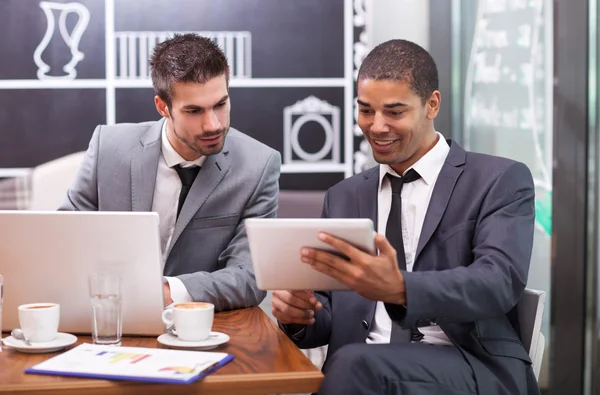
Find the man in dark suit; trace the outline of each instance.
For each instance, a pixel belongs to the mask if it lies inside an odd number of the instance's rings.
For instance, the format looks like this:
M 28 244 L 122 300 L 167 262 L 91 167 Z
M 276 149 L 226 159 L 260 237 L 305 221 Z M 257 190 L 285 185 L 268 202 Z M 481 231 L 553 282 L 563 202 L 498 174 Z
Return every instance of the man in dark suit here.
M 433 121 L 440 108 L 437 69 L 431 56 L 416 44 L 402 40 L 392 40 L 377 47 L 367 56 L 359 71 L 358 80 L 359 125 L 372 148 L 378 166 L 341 182 L 327 191 L 322 216 L 332 218 L 372 218 L 378 233 L 374 238 L 379 255 L 369 255 L 330 235 L 320 234 L 320 238 L 349 258 L 305 247 L 301 252 L 303 261 L 319 271 L 337 279 L 354 291 L 322 292 L 276 291 L 273 297 L 273 313 L 286 333 L 303 349 L 329 344 L 320 394 L 437 394 L 528 395 L 540 394 L 528 355 L 519 338 L 516 306 L 526 285 L 533 240 L 534 216 L 534 187 L 531 174 L 526 165 L 507 159 L 467 152 L 455 142 L 443 138 L 434 128 Z

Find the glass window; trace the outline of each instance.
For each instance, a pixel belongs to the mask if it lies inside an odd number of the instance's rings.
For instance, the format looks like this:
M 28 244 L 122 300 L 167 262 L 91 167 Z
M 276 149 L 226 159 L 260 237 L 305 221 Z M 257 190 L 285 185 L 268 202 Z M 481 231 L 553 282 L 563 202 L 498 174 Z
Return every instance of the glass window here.
M 550 0 L 480 0 L 459 2 L 455 0 L 455 5 L 460 8 L 460 26 L 452 26 L 460 36 L 458 45 L 462 92 L 462 111 L 457 112 L 462 119 L 454 120 L 454 124 L 462 125 L 462 130 L 453 132 L 454 136 L 468 150 L 506 157 L 525 163 L 532 172 L 536 190 L 535 210 L 536 214 L 534 244 L 528 283 L 528 288 L 547 291 L 542 331 L 546 339 L 546 361 L 548 354 L 549 336 L 551 245 L 552 159 L 552 107 L 553 59 L 552 4 Z M 540 384 L 543 388 L 547 382 L 545 363 L 540 379 Z

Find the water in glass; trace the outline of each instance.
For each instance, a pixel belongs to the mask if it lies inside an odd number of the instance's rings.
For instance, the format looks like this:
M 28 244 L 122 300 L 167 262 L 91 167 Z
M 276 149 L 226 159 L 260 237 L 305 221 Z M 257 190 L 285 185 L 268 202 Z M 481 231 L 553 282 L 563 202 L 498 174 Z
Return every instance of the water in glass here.
M 92 295 L 93 321 L 93 327 L 92 336 L 94 344 L 113 345 L 121 345 L 122 332 L 122 298 L 118 295 Z

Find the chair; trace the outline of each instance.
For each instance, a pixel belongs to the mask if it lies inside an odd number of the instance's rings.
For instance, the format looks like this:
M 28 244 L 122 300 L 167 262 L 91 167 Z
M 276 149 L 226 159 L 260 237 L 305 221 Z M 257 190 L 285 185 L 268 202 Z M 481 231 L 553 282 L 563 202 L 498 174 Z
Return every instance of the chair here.
M 277 216 L 279 218 L 320 218 L 325 194 L 325 191 L 280 191 L 279 198 L 279 204 Z
M 529 354 L 536 379 L 540 378 L 539 377 L 545 347 L 545 338 L 541 331 L 541 325 L 545 304 L 546 292 L 526 288 L 517 306 L 519 321 L 521 341 Z
M 10 178 L 0 179 L 0 210 L 25 210 L 29 207 L 31 190 L 30 184 L 31 172 L 29 172 L 22 176 Z
M 68 189 L 74 181 L 78 170 L 81 164 L 85 152 L 77 152 L 40 165 L 33 169 L 31 175 L 31 198 L 28 209 L 31 210 L 56 210 L 61 205 L 65 198 Z

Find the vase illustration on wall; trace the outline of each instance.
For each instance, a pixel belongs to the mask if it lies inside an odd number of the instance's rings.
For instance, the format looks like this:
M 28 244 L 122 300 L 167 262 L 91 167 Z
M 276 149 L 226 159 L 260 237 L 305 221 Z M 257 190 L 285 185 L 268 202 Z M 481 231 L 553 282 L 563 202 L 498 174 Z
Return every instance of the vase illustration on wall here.
M 47 29 L 40 43 L 35 50 L 33 55 L 34 61 L 38 68 L 37 75 L 39 79 L 74 79 L 77 74 L 75 67 L 84 57 L 83 53 L 79 51 L 78 47 L 83 34 L 88 25 L 90 17 L 89 11 L 84 5 L 74 2 L 64 4 L 44 1 L 39 4 L 42 9 L 47 19 Z M 67 16 L 71 13 L 77 14 L 77 21 L 70 34 L 67 28 Z M 49 48 L 47 58 L 55 61 L 49 63 L 56 63 L 56 60 L 60 60 L 60 66 L 55 66 L 51 68 L 42 58 L 43 53 Z M 65 52 L 65 56 L 61 55 L 61 51 Z M 62 42 L 57 41 L 62 37 Z

